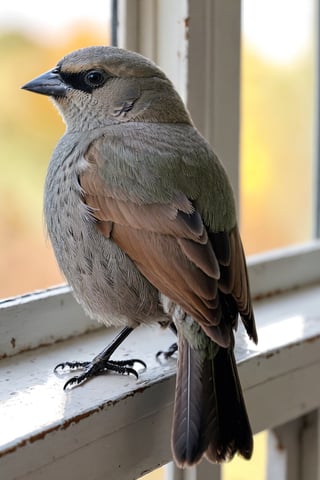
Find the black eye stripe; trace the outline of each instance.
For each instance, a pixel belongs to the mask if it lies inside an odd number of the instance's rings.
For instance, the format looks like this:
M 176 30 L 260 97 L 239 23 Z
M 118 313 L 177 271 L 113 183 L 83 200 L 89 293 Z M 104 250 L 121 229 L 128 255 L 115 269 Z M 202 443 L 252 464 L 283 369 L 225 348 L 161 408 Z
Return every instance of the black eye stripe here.
M 103 86 L 110 76 L 104 71 L 96 69 L 92 69 L 86 71 L 74 73 L 74 72 L 60 71 L 60 75 L 66 84 L 75 89 L 83 91 L 87 93 L 91 93 L 95 89 Z M 101 81 L 98 81 L 99 74 Z

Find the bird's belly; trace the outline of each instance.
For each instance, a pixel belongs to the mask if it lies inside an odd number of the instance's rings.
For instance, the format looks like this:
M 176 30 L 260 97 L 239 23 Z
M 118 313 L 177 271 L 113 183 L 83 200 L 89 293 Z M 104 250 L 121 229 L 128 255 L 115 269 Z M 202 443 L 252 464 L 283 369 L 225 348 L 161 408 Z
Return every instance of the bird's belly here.
M 136 326 L 141 323 L 158 320 L 162 313 L 159 306 L 159 293 L 140 273 L 133 263 L 112 240 L 105 237 L 96 229 L 95 223 L 84 210 L 78 199 L 79 205 L 75 208 L 67 208 L 65 204 L 58 207 L 46 209 L 45 213 L 49 234 L 59 265 L 72 289 L 77 300 L 89 316 L 106 324 L 119 326 L 126 325 Z M 74 202 L 69 200 L 70 205 Z

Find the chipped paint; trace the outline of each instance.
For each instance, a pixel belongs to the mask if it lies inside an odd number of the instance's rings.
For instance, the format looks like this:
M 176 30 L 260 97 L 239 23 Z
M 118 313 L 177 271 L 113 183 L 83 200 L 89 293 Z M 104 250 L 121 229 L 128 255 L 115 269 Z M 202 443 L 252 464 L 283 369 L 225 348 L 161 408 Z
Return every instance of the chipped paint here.
M 190 22 L 190 18 L 189 16 L 184 18 L 184 34 L 185 40 L 189 40 L 189 30 Z
M 143 393 L 152 386 L 154 382 L 147 382 L 142 386 L 130 391 L 126 394 L 114 400 L 108 400 L 92 409 L 67 419 L 60 424 L 55 425 L 52 427 L 44 429 L 40 432 L 34 434 L 27 438 L 22 440 L 13 446 L 2 450 L 0 450 L 0 458 L 6 455 L 13 453 L 21 448 L 25 447 L 30 444 L 43 440 L 46 436 L 54 432 L 65 430 L 94 415 L 99 413 L 107 408 L 112 408 L 124 400 Z M 165 376 L 161 377 L 158 383 L 161 384 L 169 379 Z
M 9 354 L 4 353 L 0 356 L 0 360 L 20 354 L 37 350 L 40 348 L 44 348 L 55 345 L 58 345 L 63 342 L 74 338 L 74 333 L 64 337 L 55 338 L 54 336 L 51 341 L 45 341 L 33 346 L 34 345 L 26 346 L 27 347 L 17 349 L 17 352 Z M 85 331 L 81 332 L 81 335 L 86 335 L 94 331 L 106 331 L 106 327 L 100 325 L 97 321 L 97 326 L 89 327 Z M 17 348 L 16 347 L 16 338 L 12 337 L 10 343 L 13 349 Z
M 27 478 L 32 478 L 32 472 L 40 471 L 44 479 L 46 472 L 52 473 L 56 464 L 62 468 L 68 463 L 71 470 L 75 465 L 85 466 L 85 454 L 95 448 L 101 472 L 108 470 L 109 474 L 102 478 L 117 478 L 120 467 L 124 479 L 129 467 L 146 473 L 164 459 L 169 459 L 170 413 L 172 409 L 174 385 L 174 368 L 166 369 L 156 363 L 153 353 L 172 340 L 171 333 L 163 329 L 155 336 L 153 327 L 142 327 L 134 331 L 129 352 L 126 344 L 119 354 L 131 354 L 131 348 L 148 361 L 148 369 L 136 383 L 114 376 L 100 377 L 71 393 L 63 393 L 60 383 L 50 370 L 56 359 L 85 357 L 100 350 L 101 342 L 108 341 L 115 333 L 109 330 L 93 332 L 70 341 L 10 358 L 2 362 L 2 387 L 0 393 L 4 401 L 13 398 L 11 410 L 2 408 L 2 416 L 15 419 L 18 433 L 6 429 L 1 456 L 0 468 L 5 467 L 8 479 L 19 478 L 29 472 Z M 319 405 L 320 387 L 314 380 L 318 375 L 320 364 L 319 344 L 320 334 L 319 309 L 319 288 L 305 294 L 292 294 L 257 305 L 257 319 L 261 326 L 261 343 L 253 354 L 244 342 L 243 357 L 239 370 L 244 379 L 245 391 L 255 432 L 295 418 Z M 141 446 L 135 437 L 142 432 L 152 437 L 155 428 L 159 449 L 143 452 L 147 445 Z M 16 409 L 23 413 L 18 418 L 29 420 L 26 428 L 20 428 L 16 421 Z M 43 398 L 48 398 L 43 417 L 37 416 L 37 408 L 43 404 Z M 122 449 L 124 435 L 130 450 L 124 461 Z M 19 336 L 11 334 L 6 341 L 11 348 L 10 339 L 14 337 L 19 348 Z M 49 405 L 54 406 L 59 403 L 53 415 Z M 89 478 L 84 467 L 81 478 Z M 107 453 L 102 447 L 106 444 L 110 448 Z M 31 458 L 28 448 L 31 444 L 33 452 Z M 15 396 L 10 397 L 10 392 L 16 392 Z M 35 410 L 35 417 L 29 414 Z M 110 460 L 110 465 L 104 466 Z

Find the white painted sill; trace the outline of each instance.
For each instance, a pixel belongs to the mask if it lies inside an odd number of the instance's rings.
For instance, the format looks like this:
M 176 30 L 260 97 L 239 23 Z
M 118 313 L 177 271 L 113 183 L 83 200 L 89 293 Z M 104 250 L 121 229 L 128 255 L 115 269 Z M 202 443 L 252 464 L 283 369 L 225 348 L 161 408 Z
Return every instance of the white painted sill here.
M 107 329 L 91 330 L 95 327 L 82 313 L 71 297 L 67 287 L 46 292 L 2 303 L 0 324 L 1 352 L 9 355 L 0 361 L 0 476 L 2 480 L 22 479 L 27 480 L 73 478 L 79 480 L 118 479 L 133 479 L 171 460 L 170 447 L 170 428 L 174 389 L 175 360 L 159 365 L 154 358 L 155 352 L 169 346 L 174 340 L 172 333 L 156 327 L 138 328 L 116 352 L 115 358 L 139 357 L 145 360 L 148 366 L 147 370 L 141 373 L 138 381 L 133 377 L 109 374 L 92 380 L 83 386 L 64 393 L 62 386 L 69 375 L 59 377 L 53 373 L 53 367 L 63 360 L 89 360 L 106 345 L 116 332 Z M 242 330 L 238 332 L 237 353 L 240 375 L 253 428 L 255 432 L 283 424 L 320 406 L 320 319 L 320 285 L 315 285 L 255 302 L 255 306 L 259 335 L 259 347 L 255 346 L 246 340 Z M 55 342 L 51 321 L 57 331 L 61 328 L 61 337 L 79 334 L 73 338 L 40 347 L 36 345 Z

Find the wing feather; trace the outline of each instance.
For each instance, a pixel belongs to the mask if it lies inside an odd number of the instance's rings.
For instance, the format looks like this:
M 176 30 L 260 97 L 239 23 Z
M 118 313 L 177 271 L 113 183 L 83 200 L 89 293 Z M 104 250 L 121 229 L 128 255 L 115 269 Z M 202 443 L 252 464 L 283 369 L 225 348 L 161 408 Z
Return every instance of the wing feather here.
M 237 226 L 227 232 L 211 232 L 209 227 L 203 223 L 201 214 L 183 192 L 172 192 L 171 200 L 166 203 L 157 202 L 147 203 L 134 201 L 124 189 L 110 187 L 98 170 L 103 163 L 99 149 L 92 147 L 87 154 L 88 166 L 81 174 L 79 180 L 82 188 L 84 201 L 88 206 L 97 223 L 97 227 L 102 234 L 113 239 L 118 245 L 133 261 L 144 276 L 162 293 L 178 304 L 197 320 L 207 334 L 221 346 L 229 346 L 231 337 L 230 332 L 235 323 L 239 312 L 250 336 L 256 341 L 256 334 L 250 296 L 245 259 L 240 237 Z

